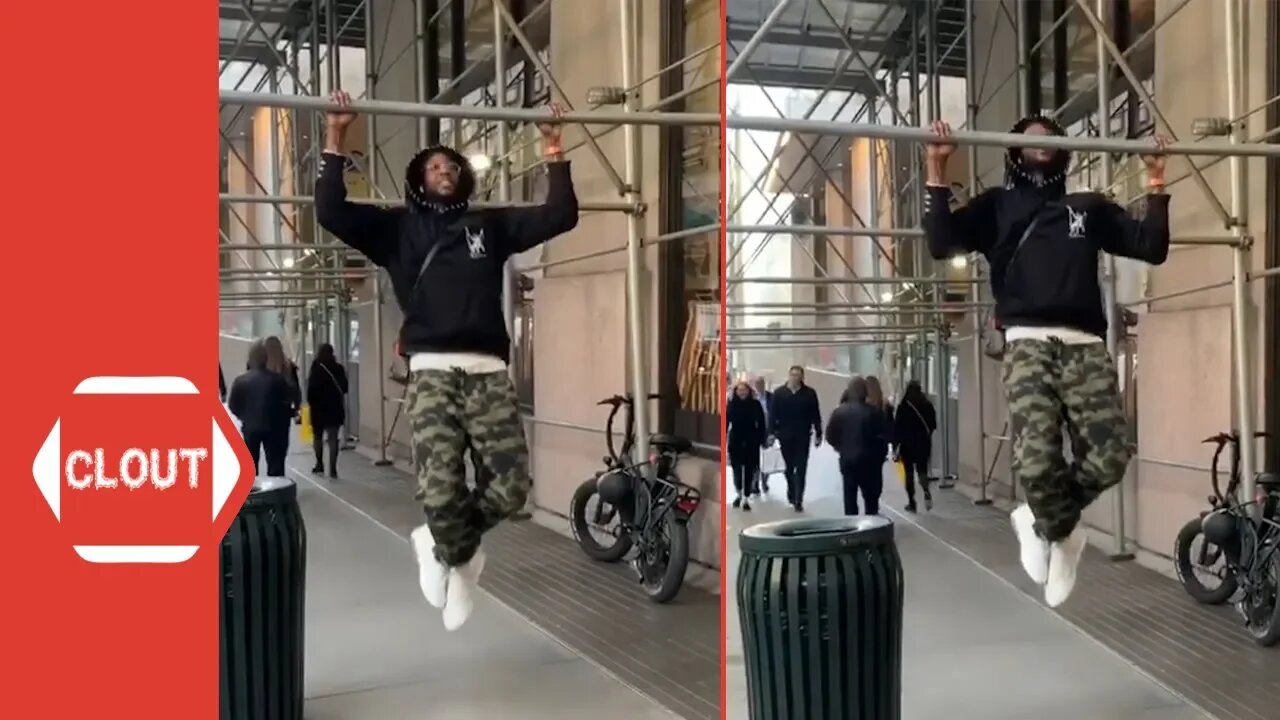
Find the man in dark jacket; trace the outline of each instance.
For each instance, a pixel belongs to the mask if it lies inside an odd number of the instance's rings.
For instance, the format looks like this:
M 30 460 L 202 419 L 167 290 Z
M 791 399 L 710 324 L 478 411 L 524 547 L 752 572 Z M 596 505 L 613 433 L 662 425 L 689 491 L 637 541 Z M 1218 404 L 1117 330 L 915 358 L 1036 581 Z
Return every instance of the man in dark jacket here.
M 797 512 L 803 511 L 805 483 L 811 438 L 814 447 L 820 446 L 822 439 L 822 420 L 817 396 L 813 389 L 804 384 L 804 369 L 799 365 L 790 367 L 787 382 L 774 391 L 769 423 L 771 433 L 779 442 L 785 465 L 785 475 L 787 482 L 787 500 Z
M 1168 197 L 1164 192 L 1164 138 L 1157 138 L 1151 155 L 1143 157 L 1149 180 L 1145 217 L 1138 221 L 1100 192 L 1067 193 L 1064 184 L 1071 157 L 1065 151 L 1013 147 L 1006 154 L 1006 186 L 983 191 L 963 207 L 952 210 L 945 168 L 954 148 L 946 123 L 934 123 L 937 139 L 927 148 L 927 195 L 923 224 L 932 256 L 941 260 L 958 253 L 979 252 L 987 258 L 999 325 L 1005 329 L 1004 373 L 1015 453 L 1012 466 L 1016 482 L 1024 488 L 1027 502 L 1011 513 L 1025 571 L 1036 582 L 1043 585 L 1047 604 L 1054 607 L 1065 601 L 1074 586 L 1078 562 L 1087 541 L 1078 524 L 1083 510 L 1104 491 L 1121 481 L 1131 455 L 1115 366 L 1105 343 L 1108 322 L 1097 271 L 1101 252 L 1157 264 L 1165 262 L 1169 250 Z M 1063 136 L 1063 130 L 1049 118 L 1033 116 L 1016 123 L 1012 133 Z M 1064 458 L 1062 432 L 1064 420 L 1073 437 L 1074 461 L 1069 467 Z
M 578 203 L 561 144 L 560 108 L 553 106 L 547 122 L 540 125 L 548 171 L 547 199 L 540 207 L 468 210 L 476 182 L 468 161 L 453 149 L 440 146 L 424 149 L 408 163 L 404 183 L 406 206 L 386 209 L 347 202 L 343 174 L 345 133 L 355 118 L 347 93 L 336 92 L 332 99 L 338 109 L 328 114 L 324 155 L 316 188 L 316 214 L 321 225 L 386 272 L 404 318 L 399 339 L 410 368 L 406 413 L 411 425 L 426 523 L 412 533 L 424 596 L 433 606 L 442 607 L 446 629 L 457 629 L 470 615 L 475 585 L 482 567 L 481 535 L 524 507 L 530 486 L 527 450 L 517 398 L 508 370 L 510 340 L 503 313 L 504 265 L 511 256 L 535 247 L 577 226 Z M 490 474 L 475 492 L 467 486 L 464 469 L 469 438 Z
M 847 400 L 833 412 L 828 423 L 826 435 L 828 442 L 838 452 L 843 489 L 844 511 L 846 515 L 859 515 L 858 494 L 861 493 L 867 515 L 879 514 L 879 501 L 883 488 L 884 465 L 888 452 L 890 429 L 887 416 L 882 409 L 868 404 L 868 385 L 864 379 L 855 377 L 850 382 L 846 396 Z
M 240 422 L 242 434 L 254 463 L 256 475 L 259 468 L 259 458 L 265 449 L 268 477 L 285 477 L 285 455 L 277 450 L 278 444 L 271 441 L 283 430 L 287 431 L 292 414 L 292 392 L 285 377 L 267 369 L 268 352 L 261 341 L 252 344 L 248 353 L 248 370 L 233 381 L 228 396 L 228 409 Z

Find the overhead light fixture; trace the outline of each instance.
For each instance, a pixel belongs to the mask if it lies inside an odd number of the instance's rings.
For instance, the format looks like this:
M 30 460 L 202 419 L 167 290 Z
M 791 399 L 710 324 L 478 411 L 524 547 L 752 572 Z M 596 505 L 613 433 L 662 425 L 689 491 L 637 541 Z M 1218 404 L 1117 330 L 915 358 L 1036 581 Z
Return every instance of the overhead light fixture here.
M 968 261 L 967 257 L 963 255 L 959 255 L 951 258 L 950 263 L 951 267 L 955 269 L 963 269 L 967 267 Z
M 291 257 L 286 257 L 288 258 L 284 258 L 283 263 L 284 268 L 292 268 L 295 263 L 295 259 Z
M 482 154 L 469 156 L 468 161 L 472 168 L 477 173 L 483 173 L 488 171 L 492 166 L 492 160 L 489 156 Z
M 894 297 L 894 293 L 891 291 L 883 291 L 880 296 L 880 301 L 886 303 L 892 301 Z

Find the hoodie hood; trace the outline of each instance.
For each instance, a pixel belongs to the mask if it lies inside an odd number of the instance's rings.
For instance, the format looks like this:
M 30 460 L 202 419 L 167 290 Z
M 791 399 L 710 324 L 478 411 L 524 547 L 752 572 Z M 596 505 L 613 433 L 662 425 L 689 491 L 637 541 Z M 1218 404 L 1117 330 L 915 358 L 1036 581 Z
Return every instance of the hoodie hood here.
M 1026 166 L 1021 155 L 1022 147 L 1011 147 L 1007 149 L 1005 163 L 1005 185 L 1010 188 L 1025 187 L 1047 190 L 1058 195 L 1065 194 L 1066 176 L 1071 160 L 1071 152 L 1064 150 L 1057 150 L 1050 161 L 1042 168 L 1031 168 Z M 1030 115 L 1018 121 L 1009 132 L 1015 134 L 1022 134 L 1033 124 L 1041 125 L 1049 129 L 1053 136 L 1066 136 L 1065 130 L 1055 121 L 1043 115 Z
M 476 184 L 475 174 L 468 160 L 452 148 L 440 145 L 425 148 L 415 155 L 408 164 L 405 171 L 404 190 L 408 206 L 414 211 L 444 214 L 465 211 L 474 192 Z M 438 153 L 446 156 L 460 168 L 456 190 L 451 197 L 442 197 L 431 192 L 425 187 L 424 168 L 428 159 Z

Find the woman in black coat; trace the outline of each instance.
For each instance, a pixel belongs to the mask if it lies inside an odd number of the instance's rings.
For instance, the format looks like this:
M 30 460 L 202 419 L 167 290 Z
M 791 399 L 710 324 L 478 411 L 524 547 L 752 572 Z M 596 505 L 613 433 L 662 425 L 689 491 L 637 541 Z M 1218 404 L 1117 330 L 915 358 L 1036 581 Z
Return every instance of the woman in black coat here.
M 905 471 L 905 485 L 908 496 L 908 503 L 905 509 L 909 512 L 916 512 L 915 489 L 915 477 L 919 478 L 924 497 L 926 511 L 932 509 L 932 499 L 928 476 L 932 444 L 932 435 L 937 426 L 936 412 L 934 407 L 922 391 L 920 383 L 912 379 L 908 384 L 893 420 L 898 459 L 902 461 Z
M 333 478 L 338 478 L 336 465 L 340 446 L 340 430 L 345 423 L 345 397 L 348 391 L 348 379 L 343 367 L 336 359 L 333 346 L 327 343 L 319 346 L 309 374 L 306 397 L 309 406 L 316 462 L 313 473 L 324 473 L 323 448 L 327 437 L 329 448 L 329 475 Z
M 766 445 L 768 435 L 764 411 L 749 384 L 744 381 L 737 384 L 728 402 L 725 415 L 727 430 L 727 451 L 735 488 L 738 494 L 732 506 L 749 512 L 750 508 L 748 497 L 755 492 L 754 483 L 760 459 L 760 449 Z

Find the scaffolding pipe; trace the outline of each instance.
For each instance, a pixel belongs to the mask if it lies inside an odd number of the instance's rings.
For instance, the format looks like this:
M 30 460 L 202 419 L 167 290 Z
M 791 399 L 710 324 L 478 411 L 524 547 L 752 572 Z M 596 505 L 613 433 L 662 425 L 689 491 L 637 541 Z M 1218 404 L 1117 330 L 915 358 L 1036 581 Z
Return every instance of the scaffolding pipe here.
M 519 122 L 536 123 L 548 120 L 547 112 L 538 109 L 510 108 L 503 110 L 492 107 L 449 105 L 378 100 L 353 100 L 348 107 L 350 112 L 391 116 Z M 562 122 L 572 124 L 671 126 L 686 127 L 690 126 L 719 127 L 720 113 L 678 113 L 595 111 L 572 111 L 564 114 Z M 219 92 L 219 103 L 252 107 L 277 107 L 322 113 L 337 109 L 329 99 L 307 96 L 231 91 Z
M 413 50 L 414 48 L 415 100 L 420 103 L 426 102 L 429 84 L 426 46 L 428 27 L 425 16 L 426 12 L 424 0 L 414 0 L 413 9 L 414 35 Z M 429 121 L 428 117 L 419 117 L 416 123 L 416 133 L 417 147 L 424 148 L 428 145 Z M 373 32 L 369 14 L 366 13 L 366 54 L 371 56 L 373 45 Z M 375 99 L 374 85 L 369 83 L 366 95 L 370 100 Z M 373 116 L 367 116 L 370 127 L 370 138 L 374 137 L 372 129 Z M 366 57 L 366 66 L 372 69 L 376 67 L 371 59 Z M 371 153 L 368 161 L 371 166 L 376 164 L 376 156 Z M 366 5 L 372 5 L 372 0 L 366 0 Z
M 859 307 L 870 308 L 905 308 L 909 307 L 930 308 L 945 310 L 952 308 L 971 308 L 976 306 L 991 307 L 992 303 L 937 303 L 926 301 L 911 301 L 909 302 L 891 302 L 880 304 L 852 305 L 840 303 L 725 303 L 727 309 L 791 309 L 801 308 L 826 309 L 836 311 Z
M 1147 297 L 1134 301 L 1126 303 L 1122 303 L 1120 307 L 1134 307 L 1142 305 L 1147 305 L 1155 302 L 1172 299 L 1220 288 L 1231 286 L 1235 280 L 1226 280 L 1213 283 Z
M 643 215 L 637 212 L 627 214 L 627 266 L 626 285 L 629 352 L 632 394 L 635 399 L 633 412 L 637 459 L 641 462 L 648 462 L 650 424 L 647 356 L 649 347 L 645 337 L 644 300 L 642 277 L 644 256 L 642 250 Z M 638 9 L 635 0 L 617 0 L 620 17 L 621 85 L 628 88 L 634 87 L 638 57 L 636 42 Z M 642 205 L 640 155 L 640 133 L 637 125 L 627 122 L 623 129 L 625 187 L 627 200 L 638 207 Z M 625 93 L 623 117 L 627 119 L 636 115 L 640 92 L 633 89 Z M 652 479 L 655 468 L 646 465 L 645 473 Z
M 390 464 L 387 454 L 388 435 L 386 414 L 387 400 L 385 370 L 385 318 L 383 310 L 385 295 L 381 273 L 374 267 L 372 309 L 373 335 L 377 401 L 377 417 L 378 455 L 374 465 L 385 466 Z M 417 99 L 422 100 L 426 94 L 427 80 L 425 73 L 425 44 L 423 17 L 425 8 L 422 0 L 414 0 L 416 81 L 415 88 Z M 366 0 L 366 47 L 365 56 L 367 72 L 371 79 L 367 84 L 366 94 L 371 100 L 376 98 L 376 86 L 377 72 L 372 0 Z M 378 194 L 379 180 L 377 171 L 378 145 L 376 116 L 366 115 L 368 142 L 367 176 L 371 194 Z M 423 117 L 417 127 L 419 148 L 426 146 L 427 122 Z
M 814 134 L 841 137 L 882 139 L 926 144 L 936 139 L 930 129 L 877 124 L 733 115 L 725 118 L 727 129 Z M 1008 148 L 1038 148 L 1087 152 L 1110 152 L 1124 154 L 1144 155 L 1152 153 L 1152 145 L 1146 141 L 1063 136 L 1035 135 L 970 130 L 955 132 L 947 138 L 957 145 L 975 145 Z M 1265 157 L 1280 157 L 1280 145 L 1260 143 L 1184 143 L 1172 143 L 1163 150 L 1166 155 Z
M 1097 45 L 1097 64 L 1099 102 L 1105 91 L 1108 99 L 1103 116 L 1101 108 L 1099 127 L 1107 130 L 1101 135 L 1104 139 L 1109 135 L 1110 111 L 1110 81 L 1107 60 L 1108 52 L 1115 59 L 1117 67 L 1129 82 L 1131 90 L 1158 122 L 1173 141 L 1178 142 L 1178 137 L 1172 126 L 1109 36 L 1104 18 L 1112 3 L 1101 0 L 1096 0 L 1097 14 L 1089 9 L 1085 0 L 1075 0 L 1082 14 L 1095 30 Z M 1194 178 L 1225 227 L 1232 225 L 1230 216 L 1199 168 L 1188 157 L 1188 163 Z M 1110 173 L 1106 182 L 1102 184 L 1104 191 L 1108 191 L 1111 185 Z M 1105 162 L 1111 162 L 1108 154 Z
M 985 435 L 985 354 L 983 350 L 981 313 L 976 311 L 976 307 L 981 307 L 982 281 L 980 262 L 975 261 L 970 264 L 975 285 L 973 297 L 977 300 L 973 320 L 974 331 L 971 336 L 973 364 L 974 364 L 977 416 L 976 421 L 979 439 Z M 974 33 L 976 25 L 976 0 L 965 0 L 964 12 L 965 18 L 966 57 L 965 62 L 966 128 L 976 129 L 979 104 L 976 83 L 977 49 Z M 978 179 L 978 147 L 970 144 L 967 149 L 967 180 L 969 197 L 977 195 Z M 985 445 L 981 440 L 978 444 L 979 497 L 974 503 L 978 505 L 989 505 L 991 501 L 987 495 L 987 479 L 983 471 L 986 460 Z M 1020 62 L 1018 70 L 1024 66 Z
M 910 239 L 924 238 L 924 230 L 916 228 L 883 228 L 805 225 L 728 225 L 725 231 L 730 234 L 758 234 L 823 235 L 847 237 L 860 237 Z M 1240 240 L 1230 235 L 1188 235 L 1171 237 L 1171 245 L 1180 246 L 1212 246 L 1233 247 L 1239 244 Z M 976 146 L 969 145 L 970 152 L 976 154 Z
M 220 193 L 219 197 L 220 203 L 237 204 L 252 204 L 309 205 L 314 203 L 314 196 L 308 195 L 284 196 L 270 195 Z M 584 202 L 579 205 L 580 212 L 607 211 L 629 212 L 634 210 L 635 206 L 625 202 L 615 201 L 613 202 Z M 403 206 L 404 202 L 402 198 L 394 197 L 377 198 L 353 197 L 347 201 L 356 204 L 393 207 Z M 478 210 L 523 207 L 536 207 L 538 203 L 526 202 L 490 202 L 479 201 L 468 204 L 470 208 Z
M 883 332 L 909 332 L 934 331 L 938 329 L 938 324 L 918 324 L 916 325 L 897 325 L 834 327 L 820 327 L 806 328 L 802 327 L 760 328 L 737 328 L 731 329 L 726 333 L 726 337 L 734 337 L 742 335 L 801 334 L 811 334 L 815 336 L 830 335 L 838 335 L 844 333 Z
M 1099 139 L 1108 140 L 1111 135 L 1111 69 L 1108 64 L 1108 29 L 1105 23 L 1111 0 L 1094 0 L 1098 15 L 1094 16 L 1083 0 L 1077 0 L 1076 5 L 1095 30 L 1095 71 L 1097 79 L 1097 131 Z M 1105 253 L 1102 260 L 1103 294 L 1107 327 L 1105 340 L 1107 352 L 1114 366 L 1117 358 L 1121 332 L 1117 291 L 1116 262 L 1113 255 Z M 1112 499 L 1112 532 L 1113 550 L 1110 556 L 1112 560 L 1128 560 L 1134 557 L 1127 552 L 1124 503 L 1125 483 L 1123 477 L 1114 487 Z M 1113 160 L 1110 152 L 1101 152 L 1099 158 L 1100 187 L 1109 188 L 1113 181 Z M 1129 464 L 1124 472 L 1127 476 Z
M 747 65 L 750 57 L 763 42 L 791 5 L 792 0 L 779 0 L 762 24 L 748 40 L 746 44 L 737 54 L 732 64 L 728 67 L 724 77 L 724 84 L 726 85 L 734 80 Z
M 730 341 L 725 342 L 727 349 L 738 350 L 788 348 L 801 349 L 824 348 L 852 346 L 872 346 L 901 341 L 905 336 L 897 337 L 873 338 L 862 337 L 837 339 L 818 341 L 767 341 L 739 343 Z
M 496 107 L 501 110 L 507 109 L 507 88 L 506 35 L 504 25 L 504 0 L 492 0 L 493 12 L 493 68 Z M 504 203 L 511 202 L 511 177 L 509 155 L 509 128 L 506 122 L 499 120 L 496 124 L 496 156 L 495 169 L 498 180 L 498 201 Z M 514 343 L 515 285 L 514 257 L 508 257 L 502 267 L 502 311 L 509 340 Z M 512 18 L 513 26 L 519 25 Z
M 1236 379 L 1235 386 L 1238 424 L 1242 500 L 1248 502 L 1255 498 L 1255 474 L 1254 404 L 1257 400 L 1252 393 L 1251 365 L 1249 276 L 1248 272 L 1250 256 L 1248 245 L 1242 241 L 1233 252 L 1233 356 Z M 1245 30 L 1242 2 L 1225 2 L 1227 81 L 1227 116 L 1240 117 L 1244 91 L 1243 64 Z M 1229 160 L 1231 200 L 1231 231 L 1243 241 L 1247 233 L 1247 182 L 1246 169 L 1242 157 L 1234 156 Z M 1244 140 L 1246 123 L 1238 122 L 1231 129 L 1230 142 L 1238 147 Z
M 808 285 L 834 285 L 839 284 L 862 285 L 891 285 L 902 284 L 925 285 L 974 285 L 977 281 L 970 277 L 951 279 L 932 277 L 881 277 L 877 278 L 833 277 L 818 278 L 794 277 L 730 277 L 725 279 L 727 284 L 785 284 Z
M 527 274 L 535 271 L 606 256 L 626 251 L 630 248 L 626 245 L 615 247 L 556 260 L 532 264 L 518 268 L 518 272 Z M 719 225 L 714 224 L 685 229 L 643 239 L 641 247 L 647 247 L 657 244 L 679 240 L 696 235 L 713 232 L 719 229 Z

